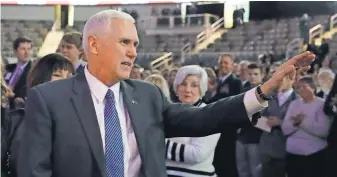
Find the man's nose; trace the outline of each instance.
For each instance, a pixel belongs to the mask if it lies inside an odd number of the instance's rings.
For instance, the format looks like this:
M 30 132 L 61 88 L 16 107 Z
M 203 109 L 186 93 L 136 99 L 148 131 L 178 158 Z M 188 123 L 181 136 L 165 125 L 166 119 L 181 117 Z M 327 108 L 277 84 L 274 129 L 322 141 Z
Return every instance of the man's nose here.
M 130 47 L 127 54 L 129 58 L 134 59 L 137 57 L 137 52 L 136 47 L 132 46 L 133 47 Z

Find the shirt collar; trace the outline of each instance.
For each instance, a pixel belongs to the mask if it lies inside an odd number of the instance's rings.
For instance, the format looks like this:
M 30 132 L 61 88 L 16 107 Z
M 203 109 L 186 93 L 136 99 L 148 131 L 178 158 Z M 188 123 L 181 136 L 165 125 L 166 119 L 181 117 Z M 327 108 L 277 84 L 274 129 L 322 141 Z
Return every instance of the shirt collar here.
M 283 96 L 285 100 L 287 100 L 293 92 L 294 91 L 293 88 L 291 88 L 285 92 L 280 92 L 278 93 L 280 97 L 282 95 Z
M 18 68 L 19 66 L 21 70 L 25 70 L 23 69 L 27 66 L 28 62 L 24 63 L 19 63 L 18 61 L 17 66 Z
M 74 68 L 76 71 L 81 64 L 82 66 L 81 60 L 77 60 L 77 62 L 74 66 Z
M 231 72 L 227 74 L 221 78 L 221 82 L 223 82 L 233 73 Z
M 103 102 L 105 98 L 106 92 L 107 94 L 108 89 L 110 89 L 113 91 L 115 99 L 116 104 L 117 103 L 119 102 L 120 86 L 120 82 L 117 83 L 110 87 L 110 88 L 108 87 L 94 76 L 88 71 L 87 67 L 86 66 L 84 70 L 85 76 L 87 81 L 91 92 L 99 102 Z

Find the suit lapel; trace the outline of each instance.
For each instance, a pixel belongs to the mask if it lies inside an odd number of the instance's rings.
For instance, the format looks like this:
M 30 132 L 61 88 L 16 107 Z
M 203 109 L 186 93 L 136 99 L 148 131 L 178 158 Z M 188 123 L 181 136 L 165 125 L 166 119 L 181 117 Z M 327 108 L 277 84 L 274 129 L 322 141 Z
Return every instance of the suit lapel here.
M 129 114 L 129 116 L 131 120 L 133 130 L 134 130 L 138 148 L 140 155 L 141 158 L 143 163 L 147 160 L 145 160 L 146 154 L 146 141 L 145 137 L 146 133 L 146 128 L 147 128 L 144 124 L 142 117 L 142 112 L 145 110 L 142 110 L 142 104 L 147 104 L 140 101 L 142 100 L 136 97 L 142 93 L 137 93 L 136 89 L 130 81 L 131 80 L 124 80 L 126 81 L 121 81 L 121 88 L 123 96 L 124 103 L 126 107 Z
M 24 84 L 26 84 L 26 82 L 28 75 L 27 77 L 29 70 L 30 72 L 31 64 L 33 62 L 29 61 L 22 72 L 19 78 L 15 84 L 14 89 L 15 89 L 21 85 Z M 13 76 L 15 71 L 15 69 L 12 75 Z
M 78 72 L 83 72 L 84 71 L 84 67 L 81 63 L 77 68 L 75 72 L 75 74 L 80 73 Z
M 97 162 L 100 171 L 102 175 L 100 176 L 105 176 L 104 154 L 103 149 L 102 140 L 99 127 L 97 118 L 92 99 L 90 90 L 87 81 L 85 77 L 84 72 L 80 72 L 77 76 L 75 76 L 73 87 L 73 95 L 71 99 L 76 111 L 78 115 L 79 120 L 81 123 L 88 141 L 90 148 L 92 151 L 94 158 Z
M 222 86 L 228 83 L 229 81 L 230 79 L 231 81 L 232 75 L 232 74 L 228 76 L 225 80 L 221 82 L 220 86 Z
M 220 94 L 225 94 L 223 93 L 229 94 L 229 90 L 230 92 L 229 87 L 230 82 L 233 78 L 232 79 L 233 75 L 234 74 L 229 75 L 225 80 L 226 81 L 221 82 L 218 87 L 217 89 L 217 93 Z

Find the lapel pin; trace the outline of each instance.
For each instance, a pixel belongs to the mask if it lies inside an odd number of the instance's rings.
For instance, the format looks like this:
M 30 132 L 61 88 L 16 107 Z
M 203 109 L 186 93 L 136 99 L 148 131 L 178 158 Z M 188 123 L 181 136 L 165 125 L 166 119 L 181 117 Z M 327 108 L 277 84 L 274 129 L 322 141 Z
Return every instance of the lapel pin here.
M 132 104 L 136 104 L 138 103 L 134 100 L 132 100 Z

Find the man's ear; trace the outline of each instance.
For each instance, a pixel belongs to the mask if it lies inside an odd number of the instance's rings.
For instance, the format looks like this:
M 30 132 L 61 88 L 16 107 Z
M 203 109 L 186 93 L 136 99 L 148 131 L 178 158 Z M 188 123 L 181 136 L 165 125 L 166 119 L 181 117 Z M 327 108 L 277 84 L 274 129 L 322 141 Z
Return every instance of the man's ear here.
M 88 52 L 94 54 L 94 55 L 98 55 L 99 52 L 98 45 L 97 37 L 95 36 L 89 36 L 87 40 L 88 40 Z

